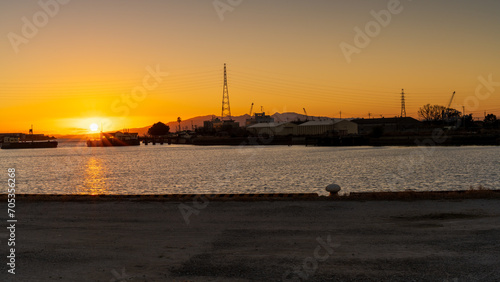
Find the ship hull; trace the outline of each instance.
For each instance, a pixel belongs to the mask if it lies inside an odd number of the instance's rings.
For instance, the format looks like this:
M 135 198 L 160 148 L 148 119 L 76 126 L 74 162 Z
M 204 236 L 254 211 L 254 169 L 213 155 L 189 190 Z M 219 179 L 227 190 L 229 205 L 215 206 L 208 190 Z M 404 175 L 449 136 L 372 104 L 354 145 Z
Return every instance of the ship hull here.
M 57 141 L 48 141 L 46 142 L 26 142 L 6 143 L 2 143 L 1 149 L 28 149 L 47 148 L 55 148 L 59 145 Z

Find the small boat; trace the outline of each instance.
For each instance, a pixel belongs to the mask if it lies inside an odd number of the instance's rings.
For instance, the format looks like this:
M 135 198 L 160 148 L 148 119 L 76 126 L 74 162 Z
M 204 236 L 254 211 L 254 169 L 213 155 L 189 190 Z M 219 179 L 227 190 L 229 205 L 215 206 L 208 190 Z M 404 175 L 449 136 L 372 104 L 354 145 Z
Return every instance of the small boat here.
M 99 135 L 99 138 L 89 139 L 87 141 L 87 147 L 101 147 L 124 146 L 137 146 L 141 144 L 138 137 L 138 133 L 121 132 L 119 131 L 114 133 L 105 133 L 101 132 Z

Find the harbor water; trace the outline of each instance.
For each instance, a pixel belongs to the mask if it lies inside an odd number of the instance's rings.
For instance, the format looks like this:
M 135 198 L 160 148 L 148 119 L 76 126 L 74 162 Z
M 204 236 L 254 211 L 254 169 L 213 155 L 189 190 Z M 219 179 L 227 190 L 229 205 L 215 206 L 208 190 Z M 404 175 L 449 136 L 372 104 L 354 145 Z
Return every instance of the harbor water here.
M 16 193 L 57 194 L 160 194 L 183 193 L 312 193 L 326 194 L 324 189 L 328 184 L 335 183 L 341 185 L 343 193 L 377 191 L 439 191 L 478 189 L 500 189 L 500 147 L 487 146 L 439 147 L 316 147 L 294 146 L 211 146 L 167 145 L 94 148 L 87 148 L 84 141 L 59 140 L 59 147 L 55 149 L 7 150 L 0 151 L 0 166 L 7 182 L 7 168 L 16 168 Z

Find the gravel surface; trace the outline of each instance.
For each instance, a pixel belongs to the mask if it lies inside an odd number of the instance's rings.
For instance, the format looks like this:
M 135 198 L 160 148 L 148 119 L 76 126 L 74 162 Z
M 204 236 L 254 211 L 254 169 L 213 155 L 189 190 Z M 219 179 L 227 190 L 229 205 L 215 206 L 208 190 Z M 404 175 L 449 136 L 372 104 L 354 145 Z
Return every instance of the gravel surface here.
M 2 261 L 0 265 L 0 281 L 302 281 L 500 281 L 500 199 L 470 199 L 464 200 L 374 201 L 331 201 L 181 202 L 115 201 L 83 202 L 33 201 L 16 203 L 16 275 L 7 274 L 7 258 L 8 250 L 5 227 L 0 234 Z M 3 211 L 1 219 L 5 226 L 7 206 L 5 201 L 0 206 Z

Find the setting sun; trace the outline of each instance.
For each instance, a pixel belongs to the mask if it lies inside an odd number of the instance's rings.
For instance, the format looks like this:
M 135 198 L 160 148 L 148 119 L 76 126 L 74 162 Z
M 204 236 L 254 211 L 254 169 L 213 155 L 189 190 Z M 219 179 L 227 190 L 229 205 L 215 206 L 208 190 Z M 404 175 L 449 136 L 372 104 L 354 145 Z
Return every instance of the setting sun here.
M 99 127 L 96 123 L 92 123 L 90 126 L 90 130 L 93 132 L 97 131 Z

